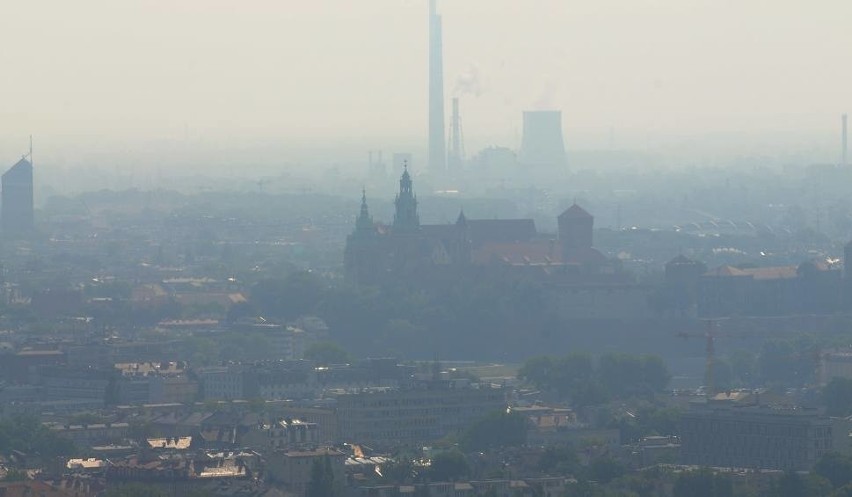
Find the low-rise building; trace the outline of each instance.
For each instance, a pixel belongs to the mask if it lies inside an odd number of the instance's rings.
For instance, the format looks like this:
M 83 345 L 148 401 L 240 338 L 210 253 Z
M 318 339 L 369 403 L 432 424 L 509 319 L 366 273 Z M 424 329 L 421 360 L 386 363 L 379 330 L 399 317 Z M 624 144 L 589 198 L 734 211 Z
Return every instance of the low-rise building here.
M 259 396 L 258 383 L 255 374 L 247 367 L 236 365 L 213 367 L 199 369 L 197 373 L 202 386 L 204 400 L 229 400 L 255 398 Z
M 320 443 L 319 432 L 317 424 L 291 419 L 280 419 L 276 420 L 259 420 L 256 425 L 248 427 L 246 433 L 241 436 L 240 444 L 259 452 L 266 452 L 274 450 L 296 449 L 301 447 L 316 446 Z
M 529 428 L 527 432 L 527 444 L 531 446 L 549 446 L 571 444 L 579 446 L 587 442 L 592 442 L 614 448 L 620 446 L 620 431 L 616 429 L 596 428 L 579 421 L 575 413 L 571 409 L 541 406 L 533 406 L 531 407 L 512 407 L 511 410 L 526 417 L 529 422 Z
M 685 464 L 722 467 L 792 470 L 809 470 L 825 454 L 834 450 L 848 438 L 849 430 L 846 421 L 825 417 L 820 410 L 811 408 L 758 405 L 743 406 L 739 405 L 710 404 L 695 406 L 682 415 L 680 428 L 681 444 L 681 461 Z
M 298 497 L 305 497 L 312 478 L 312 471 L 315 464 L 327 465 L 333 476 L 333 485 L 342 490 L 345 479 L 345 462 L 346 456 L 342 453 L 333 449 L 324 448 L 310 451 L 277 451 L 270 454 L 267 458 L 267 473 L 272 481 L 279 483 L 289 492 Z
M 105 445 L 124 440 L 128 437 L 129 423 L 97 423 L 99 424 L 81 425 L 56 425 L 50 426 L 50 430 L 57 435 L 71 440 L 78 448 L 86 448 L 101 445 Z
M 339 424 L 339 436 L 344 442 L 361 443 L 380 448 L 407 445 L 412 446 L 437 440 L 447 435 L 459 432 L 477 420 L 496 411 L 505 411 L 507 407 L 506 391 L 502 388 L 495 388 L 488 385 L 470 385 L 462 381 L 450 381 L 435 380 L 422 382 L 410 387 L 397 389 L 370 390 L 359 393 L 340 395 L 337 399 L 336 411 Z

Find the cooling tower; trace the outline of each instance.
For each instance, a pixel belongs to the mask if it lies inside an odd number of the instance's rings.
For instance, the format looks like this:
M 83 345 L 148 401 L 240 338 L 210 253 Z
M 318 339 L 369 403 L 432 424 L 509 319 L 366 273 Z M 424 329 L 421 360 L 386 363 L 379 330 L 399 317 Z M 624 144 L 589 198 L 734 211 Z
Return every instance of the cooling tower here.
M 561 111 L 524 111 L 523 116 L 523 137 L 518 159 L 520 164 L 532 167 L 546 166 L 551 167 L 557 167 L 566 165 L 566 160 L 561 121 Z

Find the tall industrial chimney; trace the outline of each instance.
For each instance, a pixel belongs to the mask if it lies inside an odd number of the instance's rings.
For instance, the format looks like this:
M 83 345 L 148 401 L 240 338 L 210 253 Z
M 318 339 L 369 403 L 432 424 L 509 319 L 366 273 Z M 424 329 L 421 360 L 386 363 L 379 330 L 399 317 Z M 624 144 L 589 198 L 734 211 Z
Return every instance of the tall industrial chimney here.
M 520 164 L 532 167 L 546 166 L 551 167 L 558 167 L 566 165 L 566 157 L 562 132 L 561 111 L 524 111 L 523 116 L 523 133 L 521 147 L 518 158 Z
M 462 134 L 461 121 L 459 107 L 459 98 L 455 96 L 452 100 L 452 113 L 450 139 L 450 150 L 448 158 L 448 169 L 452 172 L 457 172 L 461 170 L 463 166 L 464 156 L 464 146 L 462 138 Z
M 435 172 L 442 172 L 446 170 L 446 152 L 445 135 L 443 75 L 442 44 L 442 19 L 437 13 L 437 0 L 429 0 L 429 126 L 428 149 L 428 168 Z
M 841 166 L 845 167 L 848 165 L 847 158 L 848 145 L 847 122 L 847 114 L 842 114 L 842 143 Z

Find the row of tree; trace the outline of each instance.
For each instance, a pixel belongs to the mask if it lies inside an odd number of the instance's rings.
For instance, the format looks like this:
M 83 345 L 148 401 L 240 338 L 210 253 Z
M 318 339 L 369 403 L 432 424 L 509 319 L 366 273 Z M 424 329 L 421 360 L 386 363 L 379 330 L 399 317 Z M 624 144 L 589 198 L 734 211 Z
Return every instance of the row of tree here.
M 484 340 L 508 345 L 500 349 L 522 353 L 522 348 L 529 345 L 532 337 L 542 338 L 563 327 L 548 310 L 544 290 L 539 284 L 531 281 L 514 281 L 494 275 L 485 275 L 481 278 L 462 278 L 433 289 L 401 283 L 382 287 L 354 287 L 324 280 L 318 275 L 310 272 L 296 272 L 284 278 L 260 281 L 250 289 L 249 303 L 234 309 L 230 316 L 234 320 L 242 316 L 257 315 L 286 321 L 308 314 L 318 315 L 327 322 L 337 342 L 357 355 L 375 354 L 426 358 L 438 353 L 443 356 L 478 357 L 491 352 L 481 347 Z
M 636 355 L 621 353 L 608 353 L 596 359 L 589 353 L 572 353 L 565 356 L 541 356 L 532 358 L 526 361 L 517 374 L 520 378 L 559 400 L 567 400 L 577 407 L 600 404 L 612 399 L 636 396 L 650 396 L 665 389 L 671 377 L 664 362 L 658 356 Z
M 70 440 L 57 436 L 41 423 L 37 417 L 18 416 L 0 421 L 0 454 L 6 455 L 16 452 L 45 459 L 71 455 L 75 449 L 74 445 Z

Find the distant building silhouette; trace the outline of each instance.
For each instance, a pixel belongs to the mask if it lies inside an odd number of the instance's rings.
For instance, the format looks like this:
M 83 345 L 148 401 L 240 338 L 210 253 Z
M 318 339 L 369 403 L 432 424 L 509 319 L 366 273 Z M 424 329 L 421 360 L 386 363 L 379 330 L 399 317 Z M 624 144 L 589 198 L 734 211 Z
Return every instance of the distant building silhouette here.
M 2 224 L 2 235 L 7 236 L 19 236 L 32 231 L 34 227 L 33 174 L 33 166 L 26 158 L 23 158 L 2 175 L 2 190 L 0 198 L 2 202 L 0 213 L 0 224 Z
M 465 275 L 472 277 L 485 274 L 499 274 L 511 277 L 526 276 L 562 284 L 626 284 L 631 279 L 620 270 L 619 261 L 610 259 L 593 247 L 593 216 L 575 204 L 559 215 L 559 237 L 538 232 L 533 219 L 469 219 L 462 211 L 453 224 L 421 225 L 411 173 L 406 169 L 401 176 L 399 191 L 395 200 L 396 211 L 391 225 L 376 224 L 370 216 L 365 195 L 363 195 L 360 212 L 356 218 L 355 229 L 347 240 L 344 263 L 347 279 L 354 283 L 379 284 L 405 281 L 416 283 L 447 281 Z
M 755 267 L 748 266 L 738 267 L 723 265 L 709 270 L 703 263 L 678 256 L 666 264 L 665 284 L 660 293 L 659 310 L 668 312 L 696 314 L 700 317 L 759 316 L 810 315 L 830 314 L 842 310 L 845 295 L 849 307 L 850 287 L 848 276 L 844 277 L 838 260 L 818 259 L 806 261 L 798 265 Z M 846 257 L 852 256 L 852 244 L 846 247 Z
M 444 172 L 447 168 L 447 160 L 445 135 L 443 74 L 442 37 L 442 21 L 441 16 L 437 14 L 437 0 L 429 0 L 429 125 L 428 148 L 428 165 L 430 170 L 434 172 Z
M 395 234 L 410 234 L 417 233 L 420 227 L 419 216 L 417 213 L 417 200 L 413 190 L 413 183 L 406 166 L 399 183 L 400 187 L 399 192 L 395 200 L 395 207 L 396 207 L 393 224 L 393 230 Z
M 844 449 L 849 431 L 848 422 L 841 418 L 829 418 L 816 408 L 797 407 L 758 404 L 758 400 L 746 399 L 742 404 L 714 400 L 705 404 L 693 404 L 690 409 L 681 416 L 680 426 L 681 446 L 681 464 L 717 467 L 786 470 L 809 470 L 825 454 Z
M 447 166 L 451 173 L 458 173 L 463 169 L 464 161 L 464 146 L 461 119 L 459 108 L 459 98 L 455 96 L 452 100 L 452 113 L 449 151 L 448 155 Z
M 561 119 L 561 111 L 524 111 L 523 116 L 523 129 L 522 144 L 519 153 L 519 162 L 523 165 L 531 167 L 539 167 L 543 166 L 552 167 L 565 166 L 566 160 Z
M 847 156 L 848 146 L 847 114 L 843 114 L 841 118 L 842 123 L 841 138 L 841 166 L 844 167 L 848 166 Z

